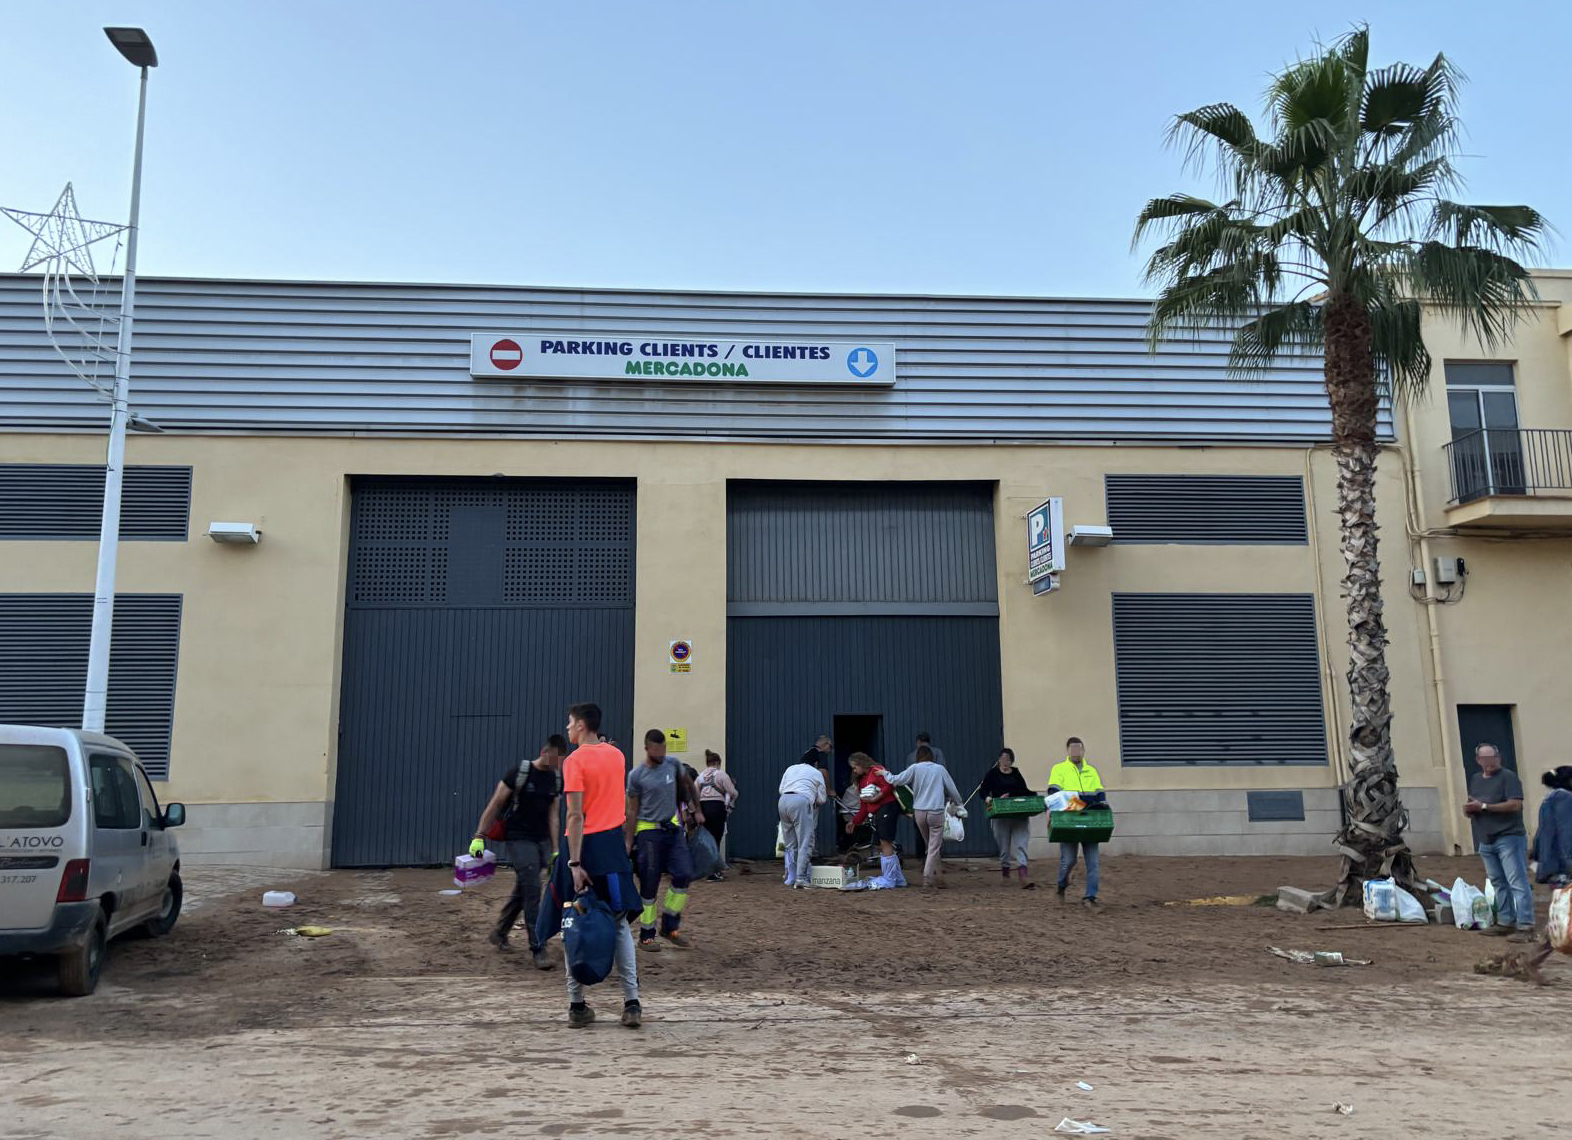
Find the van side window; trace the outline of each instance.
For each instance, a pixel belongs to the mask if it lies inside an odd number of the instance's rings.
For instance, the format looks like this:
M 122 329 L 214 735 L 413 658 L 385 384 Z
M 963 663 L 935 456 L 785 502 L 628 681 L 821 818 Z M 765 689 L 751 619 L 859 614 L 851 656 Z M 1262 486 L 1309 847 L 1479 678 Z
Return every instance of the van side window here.
M 144 815 L 144 826 L 150 829 L 163 829 L 162 812 L 155 793 L 144 771 L 138 767 L 135 771 L 136 783 L 141 792 Z
M 102 829 L 130 830 L 142 827 L 142 810 L 136 786 L 127 764 L 119 757 L 94 753 L 89 760 L 91 782 L 94 795 L 95 826 Z

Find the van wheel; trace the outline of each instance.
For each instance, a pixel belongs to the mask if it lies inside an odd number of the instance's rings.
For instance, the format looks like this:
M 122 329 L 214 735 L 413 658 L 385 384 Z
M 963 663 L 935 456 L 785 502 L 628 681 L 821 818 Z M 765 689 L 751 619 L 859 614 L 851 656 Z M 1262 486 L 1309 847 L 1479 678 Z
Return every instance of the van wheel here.
M 66 996 L 85 996 L 93 993 L 96 988 L 107 951 L 107 922 L 100 909 L 84 942 L 58 958 L 58 987 Z
M 183 900 L 183 885 L 179 874 L 172 874 L 163 893 L 159 912 L 156 917 L 147 921 L 142 928 L 149 937 L 163 937 L 171 932 L 181 912 Z

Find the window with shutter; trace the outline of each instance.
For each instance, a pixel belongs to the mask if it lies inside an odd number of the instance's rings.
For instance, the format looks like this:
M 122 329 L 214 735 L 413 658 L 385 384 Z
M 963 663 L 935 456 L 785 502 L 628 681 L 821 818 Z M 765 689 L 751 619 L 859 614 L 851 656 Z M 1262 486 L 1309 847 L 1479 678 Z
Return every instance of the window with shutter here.
M 90 594 L 0 594 L 0 722 L 78 728 L 82 722 L 93 600 Z M 106 732 L 132 748 L 153 778 L 167 778 L 171 744 L 182 604 L 180 594 L 117 594 L 113 622 Z
M 1328 763 L 1314 599 L 1310 594 L 1115 594 L 1112 599 L 1121 760 L 1124 765 L 1316 765 Z

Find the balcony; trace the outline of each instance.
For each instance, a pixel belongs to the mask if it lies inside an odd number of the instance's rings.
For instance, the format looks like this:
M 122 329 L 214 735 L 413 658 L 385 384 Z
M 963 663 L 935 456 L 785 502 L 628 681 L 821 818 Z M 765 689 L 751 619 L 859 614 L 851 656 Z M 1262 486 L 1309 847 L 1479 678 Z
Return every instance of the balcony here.
M 1444 447 L 1450 479 L 1451 497 L 1446 511 L 1447 525 L 1572 531 L 1572 429 L 1483 429 L 1458 437 Z

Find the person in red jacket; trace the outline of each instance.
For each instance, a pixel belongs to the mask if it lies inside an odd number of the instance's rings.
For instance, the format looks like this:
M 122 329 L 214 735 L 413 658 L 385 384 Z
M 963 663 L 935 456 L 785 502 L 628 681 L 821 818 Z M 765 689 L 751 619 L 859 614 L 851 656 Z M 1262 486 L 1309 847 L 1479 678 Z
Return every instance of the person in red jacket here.
M 851 835 L 864 821 L 871 820 L 879 843 L 882 885 L 892 887 L 907 886 L 895 846 L 896 829 L 902 814 L 893 789 L 887 779 L 884 769 L 865 754 L 858 752 L 848 757 L 848 763 L 859 791 L 859 809 L 845 825 L 846 832 Z

